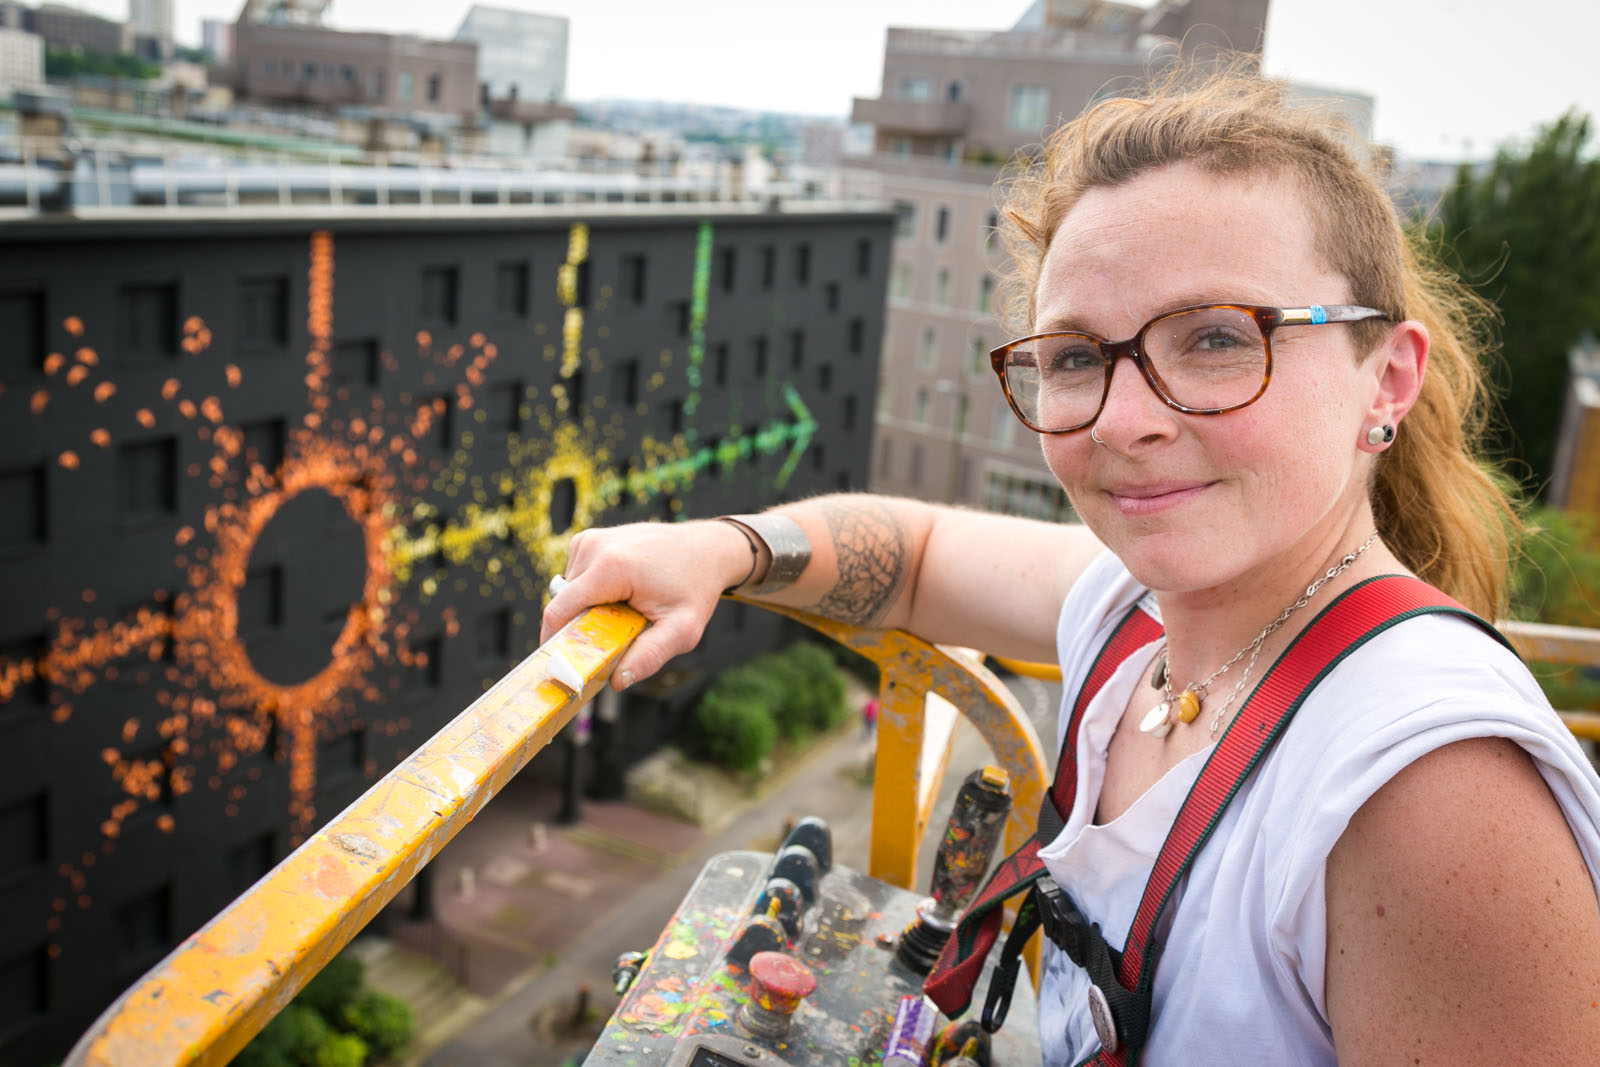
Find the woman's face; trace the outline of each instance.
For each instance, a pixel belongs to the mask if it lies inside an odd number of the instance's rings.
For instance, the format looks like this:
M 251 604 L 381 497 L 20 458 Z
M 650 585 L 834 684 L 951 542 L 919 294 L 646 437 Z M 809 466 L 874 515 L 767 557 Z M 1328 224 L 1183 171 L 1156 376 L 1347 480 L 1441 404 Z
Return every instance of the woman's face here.
M 1358 363 L 1347 325 L 1279 327 L 1273 335 L 1271 384 L 1253 405 L 1219 416 L 1188 416 L 1164 405 L 1129 359 L 1119 360 L 1095 431 L 1105 444 L 1092 442 L 1088 432 L 1042 437 L 1043 454 L 1080 515 L 1143 584 L 1160 591 L 1179 592 L 1233 586 L 1265 567 L 1289 567 L 1297 577 L 1328 554 L 1330 540 L 1342 542 L 1364 504 L 1366 465 L 1357 443 L 1366 430 L 1378 384 L 1375 360 Z M 1351 303 L 1349 282 L 1322 265 L 1314 251 L 1314 225 L 1298 188 L 1287 178 L 1258 175 L 1223 179 L 1182 163 L 1152 171 L 1120 186 L 1089 190 L 1063 220 L 1046 253 L 1036 293 L 1036 331 L 1075 328 L 1112 340 L 1128 339 L 1153 317 L 1186 305 L 1221 302 L 1282 306 Z

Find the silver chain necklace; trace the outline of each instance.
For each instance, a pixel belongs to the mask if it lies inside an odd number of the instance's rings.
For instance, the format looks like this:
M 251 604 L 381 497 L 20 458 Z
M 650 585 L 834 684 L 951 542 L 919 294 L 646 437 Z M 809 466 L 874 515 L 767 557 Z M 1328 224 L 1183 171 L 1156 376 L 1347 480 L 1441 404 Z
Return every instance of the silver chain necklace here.
M 1367 540 L 1306 588 L 1302 596 L 1286 608 L 1249 643 L 1202 682 L 1189 684 L 1176 699 L 1172 693 L 1170 673 L 1167 669 L 1165 646 L 1158 655 L 1158 664 L 1152 681 L 1159 679 L 1164 699 L 1146 713 L 1139 723 L 1139 730 L 1156 738 L 1164 738 L 1175 721 L 1189 723 L 1197 717 L 1210 685 L 1248 654 L 1249 659 L 1227 698 L 1217 709 L 1210 723 L 1209 736 L 1215 738 L 1223 717 L 1248 682 L 1266 639 L 1307 603 L 1328 582 L 1348 570 L 1379 538 L 1375 531 Z

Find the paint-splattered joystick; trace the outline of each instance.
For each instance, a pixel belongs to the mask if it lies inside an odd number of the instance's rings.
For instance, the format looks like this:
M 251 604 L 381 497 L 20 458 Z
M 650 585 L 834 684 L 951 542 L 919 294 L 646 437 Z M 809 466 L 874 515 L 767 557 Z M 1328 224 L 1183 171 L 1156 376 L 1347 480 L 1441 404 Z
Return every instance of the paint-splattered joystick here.
M 739 1025 L 754 1036 L 770 1039 L 782 1038 L 788 1033 L 793 1016 L 805 998 L 816 989 L 816 980 L 809 968 L 786 953 L 768 951 L 756 954 L 749 963 L 749 996 L 738 1017 Z
M 937 960 L 964 907 L 976 893 L 987 870 L 1011 803 L 1008 775 L 1002 768 L 987 766 L 968 775 L 958 791 L 943 838 L 937 851 L 932 879 L 932 895 L 918 906 L 916 920 L 903 932 L 895 953 L 900 962 L 915 973 L 926 974 Z

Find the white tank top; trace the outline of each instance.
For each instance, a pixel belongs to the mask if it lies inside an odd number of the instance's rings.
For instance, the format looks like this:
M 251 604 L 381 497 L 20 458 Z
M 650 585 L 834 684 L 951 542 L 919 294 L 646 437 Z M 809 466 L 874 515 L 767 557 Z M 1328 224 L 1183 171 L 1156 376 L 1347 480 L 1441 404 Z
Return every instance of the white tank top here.
M 1264 761 L 1233 799 L 1168 906 L 1154 938 L 1158 950 L 1152 1020 L 1142 1061 L 1153 1065 L 1336 1064 L 1324 997 L 1326 859 L 1354 813 L 1389 779 L 1428 751 L 1458 740 L 1489 735 L 1510 738 L 1531 755 L 1569 823 L 1600 895 L 1600 779 L 1520 661 L 1470 621 L 1434 613 L 1401 622 L 1356 650 L 1321 680 Z M 1090 825 L 1104 777 L 1106 748 L 1135 686 L 1146 684 L 1159 642 L 1138 650 L 1125 661 L 1086 709 L 1077 741 L 1079 775 L 1072 813 L 1062 832 L 1038 853 L 1051 874 L 1114 947 L 1123 947 L 1146 881 L 1168 830 L 1211 749 L 1194 754 L 1171 770 L 1111 824 Z M 1057 736 L 1058 751 L 1074 697 L 1115 624 L 1146 594 L 1116 558 L 1105 553 L 1085 572 L 1064 602 L 1057 633 L 1065 694 Z M 1100 1048 L 1088 1010 L 1086 974 L 1046 940 L 1038 1011 L 1045 1064 L 1076 1064 Z

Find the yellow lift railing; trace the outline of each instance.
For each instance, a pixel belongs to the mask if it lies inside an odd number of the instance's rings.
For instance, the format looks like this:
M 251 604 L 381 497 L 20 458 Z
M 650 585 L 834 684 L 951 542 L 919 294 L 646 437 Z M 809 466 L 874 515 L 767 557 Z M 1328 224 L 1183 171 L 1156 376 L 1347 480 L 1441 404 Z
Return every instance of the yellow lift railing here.
M 122 995 L 77 1043 L 66 1065 L 224 1065 L 298 993 L 604 685 L 621 653 L 646 625 L 642 617 L 627 607 L 609 606 L 586 611 L 510 673 Z M 915 875 L 918 851 L 948 758 L 956 708 L 974 724 L 1011 780 L 1015 800 L 1002 845 L 1009 852 L 1030 834 L 1047 783 L 1045 755 L 1028 718 L 999 679 L 958 651 L 943 649 L 899 631 L 866 630 L 785 609 L 776 609 L 870 658 L 881 671 L 869 874 L 908 889 Z

